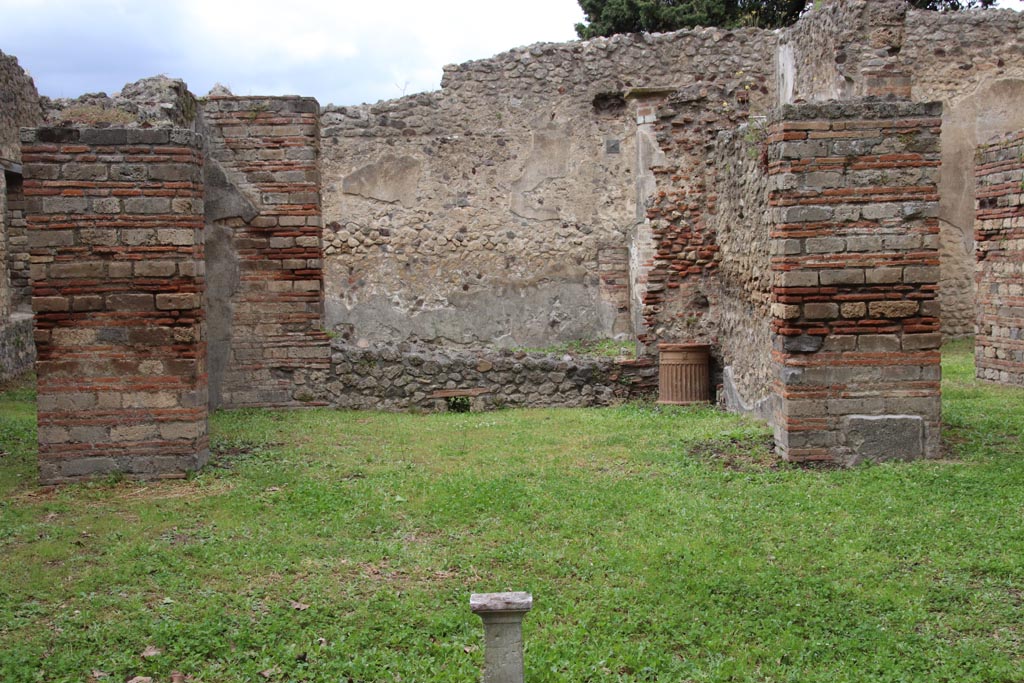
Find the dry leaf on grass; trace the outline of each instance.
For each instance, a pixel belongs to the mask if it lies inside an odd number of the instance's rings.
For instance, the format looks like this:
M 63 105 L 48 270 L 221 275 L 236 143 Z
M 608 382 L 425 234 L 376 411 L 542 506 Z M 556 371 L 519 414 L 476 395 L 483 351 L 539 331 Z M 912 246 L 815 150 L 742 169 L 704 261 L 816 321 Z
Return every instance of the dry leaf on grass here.
M 289 605 L 294 609 L 298 611 L 304 611 L 308 609 L 310 605 L 297 601 L 291 600 Z
M 149 658 L 159 656 L 163 651 L 159 648 L 152 645 L 147 646 L 140 656 L 144 658 Z
M 260 672 L 260 675 L 264 678 L 269 680 L 271 678 L 275 676 L 279 673 L 278 667 L 274 667 L 267 669 Z

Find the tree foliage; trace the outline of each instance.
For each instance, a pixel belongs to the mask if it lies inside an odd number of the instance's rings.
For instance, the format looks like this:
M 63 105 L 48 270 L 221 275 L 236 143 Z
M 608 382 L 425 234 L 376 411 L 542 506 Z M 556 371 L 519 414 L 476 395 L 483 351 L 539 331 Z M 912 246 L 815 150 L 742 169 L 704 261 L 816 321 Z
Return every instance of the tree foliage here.
M 793 24 L 814 0 L 577 0 L 585 15 L 585 23 L 576 24 L 577 35 L 584 39 L 618 33 L 663 32 L 698 26 L 755 26 L 765 28 L 776 28 Z M 909 0 L 912 6 L 920 9 L 950 11 L 991 7 L 997 0 Z

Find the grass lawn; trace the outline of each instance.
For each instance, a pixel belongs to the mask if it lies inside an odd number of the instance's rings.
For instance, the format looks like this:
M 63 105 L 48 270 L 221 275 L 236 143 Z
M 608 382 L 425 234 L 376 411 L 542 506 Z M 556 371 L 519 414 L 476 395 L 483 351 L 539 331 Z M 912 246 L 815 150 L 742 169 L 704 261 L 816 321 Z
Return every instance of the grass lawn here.
M 482 626 L 468 608 L 469 593 L 524 589 L 535 596 L 525 627 L 527 681 L 905 681 L 1024 682 L 1024 391 L 975 384 L 968 348 L 960 343 L 947 351 L 944 386 L 947 457 L 940 461 L 865 466 L 852 470 L 804 470 L 773 462 L 764 426 L 712 410 L 630 405 L 612 409 L 530 410 L 461 414 L 405 415 L 320 410 L 223 412 L 212 417 L 215 463 L 189 480 L 159 483 L 103 482 L 43 490 L 34 485 L 34 412 L 30 386 L 0 394 L 0 616 L 0 681 L 126 681 L 137 675 L 175 681 L 474 681 L 482 668 Z

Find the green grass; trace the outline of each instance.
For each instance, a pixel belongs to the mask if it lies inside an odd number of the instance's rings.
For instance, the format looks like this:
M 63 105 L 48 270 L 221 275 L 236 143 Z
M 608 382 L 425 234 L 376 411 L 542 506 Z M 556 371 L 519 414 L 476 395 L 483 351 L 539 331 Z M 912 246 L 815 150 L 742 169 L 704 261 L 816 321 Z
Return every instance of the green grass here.
M 621 357 L 636 358 L 637 346 L 635 342 L 627 340 L 604 339 L 592 340 L 578 339 L 544 347 L 515 349 L 515 351 L 578 356 L 593 356 L 615 358 Z
M 215 464 L 187 481 L 154 483 L 104 482 L 46 489 L 33 486 L 34 420 L 28 388 L 0 396 L 0 604 L 0 681 L 85 681 L 94 669 L 120 683 L 141 674 L 166 682 L 175 670 L 201 681 L 473 681 L 482 669 L 482 627 L 468 609 L 469 593 L 519 589 L 533 592 L 535 605 L 525 622 L 527 680 L 546 681 L 1024 681 L 1024 391 L 975 384 L 966 345 L 946 354 L 945 385 L 948 456 L 939 461 L 868 466 L 850 470 L 805 470 L 778 464 L 769 454 L 763 426 L 712 410 L 630 405 L 612 409 L 503 411 L 491 413 L 407 415 L 326 411 L 241 411 L 218 413 L 212 419 Z

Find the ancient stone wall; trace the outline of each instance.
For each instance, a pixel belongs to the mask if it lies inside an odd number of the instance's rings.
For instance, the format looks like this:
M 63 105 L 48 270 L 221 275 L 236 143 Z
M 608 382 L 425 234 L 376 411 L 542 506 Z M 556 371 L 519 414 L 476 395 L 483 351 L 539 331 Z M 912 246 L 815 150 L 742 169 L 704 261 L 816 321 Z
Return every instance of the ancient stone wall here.
M 193 132 L 179 129 L 108 129 L 36 128 L 22 133 L 35 315 L 35 338 L 39 356 L 37 364 L 40 479 L 48 483 L 113 473 L 136 477 L 179 476 L 204 464 L 208 456 L 206 351 L 202 297 L 204 283 L 202 158 L 201 141 Z
M 973 159 L 978 144 L 994 136 L 1023 128 L 1024 119 L 1024 14 L 1007 10 L 944 12 L 912 10 L 900 0 L 841 0 L 816 7 L 796 25 L 783 32 L 780 51 L 779 88 L 783 102 L 809 101 L 893 94 L 919 101 L 942 101 L 944 105 L 941 193 L 943 332 L 957 337 L 973 332 L 974 312 L 972 227 L 974 216 Z
M 731 103 L 740 95 L 763 104 L 771 101 L 774 35 L 766 31 L 702 29 L 662 35 L 620 36 L 559 45 L 538 45 L 446 69 L 441 91 L 363 107 L 327 108 L 322 115 L 327 325 L 348 339 L 377 342 L 415 339 L 449 345 L 537 346 L 555 341 L 633 334 L 630 302 L 643 300 L 628 284 L 645 278 L 631 269 L 628 248 L 643 254 L 649 245 L 629 245 L 637 224 L 645 221 L 646 194 L 637 197 L 645 167 L 639 168 L 634 105 L 625 98 L 640 87 L 659 86 L 671 91 L 712 80 L 728 92 Z M 641 259 L 633 259 L 639 270 L 651 267 Z
M 6 173 L 0 168 L 0 327 L 5 324 L 10 314 L 11 308 L 11 292 L 9 271 L 7 255 L 8 226 L 7 211 L 7 192 Z
M 822 460 L 851 464 L 867 459 L 931 457 L 939 454 L 940 391 L 939 272 L 938 178 L 941 104 L 853 102 L 783 107 L 769 126 L 770 201 L 773 208 L 773 355 L 776 367 L 776 443 L 781 453 L 791 461 Z
M 330 362 L 328 339 L 322 328 L 322 263 L 319 156 L 316 101 L 309 98 L 211 97 L 202 105 L 202 126 L 208 137 L 209 166 L 205 175 L 210 192 L 206 213 L 209 237 L 209 269 L 211 273 L 207 300 L 211 315 L 211 393 L 214 407 L 285 406 L 321 401 Z
M 19 375 L 31 369 L 36 357 L 33 336 L 33 319 L 31 314 L 21 313 L 15 313 L 8 318 L 6 324 L 0 326 L 0 381 Z
M 772 374 L 770 308 L 772 290 L 770 218 L 766 149 L 767 133 L 764 120 L 758 118 L 736 129 L 719 135 L 711 161 L 714 172 L 712 186 L 716 188 L 717 200 L 708 220 L 710 229 L 716 236 L 719 260 L 718 277 L 720 290 L 715 323 L 717 350 L 721 357 L 725 395 L 721 398 L 729 409 L 738 412 L 751 412 L 770 419 L 769 401 L 773 390 Z
M 716 141 L 721 132 L 734 129 L 748 119 L 752 92 L 759 92 L 758 82 L 763 78 L 736 68 L 731 79 L 724 79 L 721 85 L 695 85 L 675 92 L 659 103 L 645 103 L 640 112 L 650 111 L 653 119 L 653 133 L 659 149 L 659 163 L 651 168 L 655 188 L 646 211 L 654 251 L 646 270 L 646 285 L 642 301 L 644 330 L 638 337 L 648 345 L 660 342 L 716 343 L 722 292 L 718 271 L 720 264 L 720 249 L 714 219 L 720 190 L 713 159 Z
M 993 136 L 1024 129 L 1024 15 L 1006 10 L 987 10 L 983 12 L 938 13 L 923 11 L 908 11 L 906 33 L 900 57 L 913 77 L 912 97 L 918 101 L 938 100 L 944 103 L 942 146 L 943 163 L 940 185 L 943 240 L 942 291 L 944 332 L 954 335 L 971 334 L 974 328 L 973 225 L 975 204 L 973 168 L 976 148 Z
M 993 141 L 979 149 L 977 161 L 977 219 L 975 225 L 975 239 L 977 247 L 977 284 L 978 300 L 976 346 L 976 372 L 979 379 L 1020 386 L 1024 385 L 1024 133 L 1016 133 Z
M 10 174 L 7 179 L 5 220 L 6 224 L 6 253 L 5 265 L 7 269 L 10 298 L 10 308 L 11 312 L 26 313 L 31 312 L 31 292 L 30 263 L 23 183 L 21 174 Z
M 39 125 L 44 120 L 39 96 L 33 81 L 19 65 L 17 59 L 0 51 L 0 160 L 17 163 L 21 161 L 19 139 L 19 128 Z
M 911 80 L 899 57 L 904 35 L 908 4 L 900 0 L 839 0 L 815 5 L 796 25 L 781 31 L 778 75 L 781 103 L 853 99 L 871 96 L 886 96 L 909 97 Z
M 435 345 L 403 343 L 379 345 L 363 348 L 337 339 L 333 344 L 332 378 L 328 383 L 331 404 L 348 409 L 419 410 L 445 411 L 447 397 L 468 396 L 474 411 L 510 407 L 552 407 L 605 406 L 631 399 L 650 398 L 658 389 L 658 369 L 654 359 L 620 360 L 609 358 L 563 356 L 538 353 L 515 352 L 511 350 L 446 348 Z

